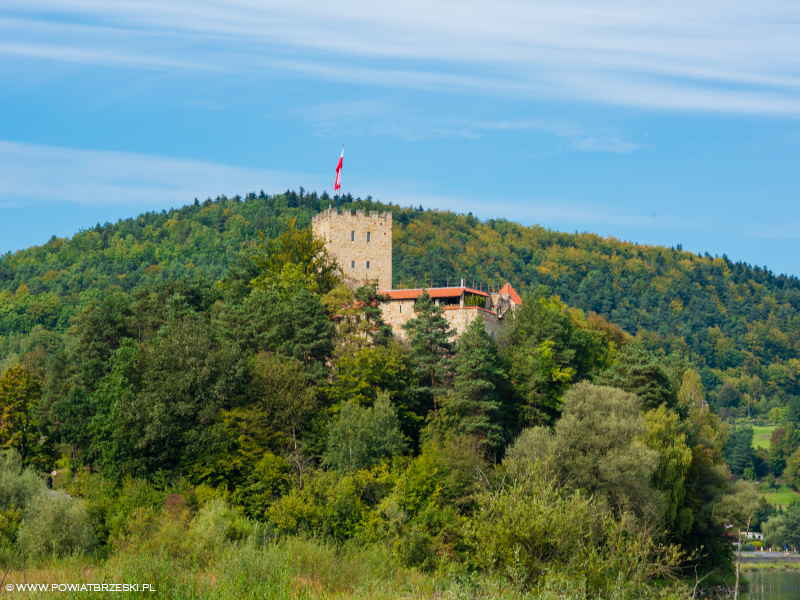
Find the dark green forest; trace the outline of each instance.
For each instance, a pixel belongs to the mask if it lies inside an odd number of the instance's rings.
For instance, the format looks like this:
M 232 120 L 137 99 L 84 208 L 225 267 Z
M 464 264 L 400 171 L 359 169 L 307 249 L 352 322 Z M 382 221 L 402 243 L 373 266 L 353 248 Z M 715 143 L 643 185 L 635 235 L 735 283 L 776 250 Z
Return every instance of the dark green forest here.
M 800 463 L 800 393 L 797 389 L 798 280 L 720 258 L 492 220 L 345 197 L 342 209 L 392 210 L 395 285 L 440 285 L 463 278 L 485 288 L 511 282 L 524 298 L 497 341 L 490 338 L 477 319 L 457 341 L 429 295 L 421 295 L 406 326 L 410 344 L 398 344 L 381 318 L 381 292 L 369 284 L 352 291 L 338 280 L 336 265 L 309 227 L 312 216 L 336 200 L 301 192 L 224 197 L 100 226 L 0 258 L 0 445 L 0 480 L 13 483 L 15 494 L 0 494 L 0 559 L 36 546 L 40 557 L 81 554 L 118 560 L 144 552 L 204 568 L 212 551 L 197 533 L 217 527 L 219 544 L 287 544 L 311 540 L 353 552 L 376 547 L 392 567 L 451 581 L 471 573 L 512 583 L 513 594 L 553 585 L 591 597 L 637 598 L 655 580 L 731 571 L 732 547 L 728 528 L 766 523 L 773 510 L 757 503 L 751 480 L 771 473 L 794 477 Z M 745 417 L 785 421 L 771 454 L 751 449 L 752 430 L 727 427 Z M 34 490 L 52 469 L 58 473 L 50 484 L 81 501 L 66 507 Z M 35 545 L 40 533 L 58 529 L 50 548 Z M 681 589 L 663 589 L 664 597 L 683 598 Z

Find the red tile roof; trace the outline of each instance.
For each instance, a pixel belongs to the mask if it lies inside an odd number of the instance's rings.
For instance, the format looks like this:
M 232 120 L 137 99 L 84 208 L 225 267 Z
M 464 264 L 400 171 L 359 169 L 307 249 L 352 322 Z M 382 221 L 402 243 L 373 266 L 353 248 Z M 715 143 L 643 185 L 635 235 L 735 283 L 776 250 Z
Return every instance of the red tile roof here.
M 500 290 L 500 294 L 509 294 L 512 301 L 517 305 L 521 305 L 522 302 L 520 297 L 510 284 L 511 283 L 506 283 Z
M 391 300 L 415 299 L 423 293 L 423 291 L 427 291 L 430 297 L 435 298 L 460 297 L 465 292 L 486 297 L 489 297 L 488 293 L 470 288 L 464 287 L 448 287 L 444 288 L 405 289 L 399 290 L 382 291 L 379 293 L 388 295 Z

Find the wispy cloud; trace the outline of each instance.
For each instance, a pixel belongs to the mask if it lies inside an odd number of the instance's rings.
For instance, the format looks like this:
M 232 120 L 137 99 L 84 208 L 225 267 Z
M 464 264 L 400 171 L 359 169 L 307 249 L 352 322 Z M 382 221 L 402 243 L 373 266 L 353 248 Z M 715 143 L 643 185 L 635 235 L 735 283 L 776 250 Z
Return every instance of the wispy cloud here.
M 479 138 L 488 131 L 533 131 L 546 133 L 566 142 L 564 147 L 578 151 L 599 151 L 625 154 L 644 147 L 644 145 L 625 139 L 615 132 L 590 130 L 577 122 L 551 119 L 521 119 L 498 121 L 479 121 L 444 117 L 436 118 L 430 114 L 415 112 L 394 102 L 383 100 L 363 100 L 359 101 L 322 103 L 297 107 L 289 111 L 290 116 L 304 119 L 315 126 L 318 135 L 392 135 L 411 141 L 450 137 Z
M 44 203 L 73 202 L 87 205 L 106 204 L 130 205 L 143 210 L 186 204 L 196 197 L 203 199 L 210 194 L 242 194 L 263 189 L 270 194 L 299 185 L 324 187 L 323 178 L 317 175 L 236 167 L 206 162 L 132 153 L 71 149 L 0 141 L 0 208 Z
M 205 69 L 254 72 L 275 71 L 304 76 L 383 86 L 470 90 L 474 93 L 543 96 L 666 109 L 791 114 L 800 113 L 800 5 L 790 0 L 729 0 L 650 2 L 614 0 L 600 4 L 586 0 L 500 0 L 490 3 L 473 0 L 411 0 L 401 3 L 358 1 L 333 3 L 311 0 L 264 2 L 249 0 L 189 2 L 185 0 L 134 0 L 113 3 L 102 0 L 6 0 L 0 10 L 0 54 L 102 64 L 130 68 Z

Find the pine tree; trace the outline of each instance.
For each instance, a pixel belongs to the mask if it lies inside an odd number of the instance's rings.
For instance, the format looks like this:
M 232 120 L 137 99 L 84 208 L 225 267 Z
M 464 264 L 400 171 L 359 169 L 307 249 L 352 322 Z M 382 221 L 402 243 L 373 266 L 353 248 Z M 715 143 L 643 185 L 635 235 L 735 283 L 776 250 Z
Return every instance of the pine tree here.
M 458 433 L 468 434 L 477 438 L 485 450 L 498 450 L 504 442 L 504 435 L 502 423 L 503 393 L 508 377 L 502 365 L 495 341 L 487 334 L 482 319 L 474 319 L 458 342 L 456 356 L 454 361 L 455 373 L 452 393 L 443 400 L 442 410 L 444 423 Z
M 675 409 L 677 405 L 677 395 L 671 384 L 668 374 L 661 363 L 646 351 L 633 345 L 628 345 L 621 351 L 617 360 L 612 366 L 601 374 L 594 382 L 598 384 L 622 389 L 638 396 L 642 403 L 645 410 L 655 409 L 665 403 L 669 409 Z
M 437 399 L 451 379 L 451 361 L 454 350 L 454 344 L 451 340 L 453 333 L 444 317 L 442 308 L 435 305 L 433 300 L 425 290 L 415 303 L 416 316 L 402 325 L 408 334 L 412 350 L 412 360 L 414 364 L 414 373 L 419 382 L 419 390 L 431 394 L 434 402 L 434 411 L 438 412 Z

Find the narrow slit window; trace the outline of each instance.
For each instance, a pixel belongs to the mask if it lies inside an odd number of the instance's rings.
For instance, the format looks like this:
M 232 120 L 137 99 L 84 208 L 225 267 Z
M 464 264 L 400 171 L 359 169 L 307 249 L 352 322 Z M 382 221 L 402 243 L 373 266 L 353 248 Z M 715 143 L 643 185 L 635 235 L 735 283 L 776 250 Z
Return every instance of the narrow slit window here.
M 355 232 L 353 231 L 351 231 L 351 242 L 354 241 Z
M 366 268 L 369 269 L 370 267 L 370 263 L 368 260 L 366 263 Z
M 371 233 L 369 232 L 367 232 L 367 240 L 365 241 L 370 242 Z
M 353 268 L 354 270 L 355 266 L 355 261 L 351 261 L 351 268 Z

